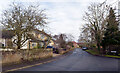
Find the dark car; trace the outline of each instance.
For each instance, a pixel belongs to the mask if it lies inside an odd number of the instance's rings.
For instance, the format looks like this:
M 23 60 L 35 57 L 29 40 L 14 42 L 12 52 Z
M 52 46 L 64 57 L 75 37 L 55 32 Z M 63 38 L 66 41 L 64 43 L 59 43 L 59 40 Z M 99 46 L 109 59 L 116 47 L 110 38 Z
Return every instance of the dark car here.
M 45 48 L 48 48 L 53 49 L 53 53 L 59 54 L 59 50 L 56 48 L 52 46 L 48 46 Z
M 45 48 L 53 48 L 53 46 L 48 46 Z
M 82 47 L 82 50 L 87 50 L 89 48 L 85 47 Z
M 53 53 L 59 54 L 59 49 L 54 47 L 53 48 Z

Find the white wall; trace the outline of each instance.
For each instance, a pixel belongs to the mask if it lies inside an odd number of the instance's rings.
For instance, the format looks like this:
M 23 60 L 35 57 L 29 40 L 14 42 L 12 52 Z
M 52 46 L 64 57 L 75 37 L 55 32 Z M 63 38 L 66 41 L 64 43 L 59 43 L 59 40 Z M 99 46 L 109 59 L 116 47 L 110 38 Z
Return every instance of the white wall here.
M 28 49 L 28 46 L 27 48 L 29 40 L 27 40 L 24 44 L 22 48 L 20 49 Z
M 6 43 L 5 45 L 5 39 L 0 38 L 0 43 L 4 44 L 5 47 Z
M 27 44 L 29 40 L 28 40 L 22 45 L 24 46 L 20 48 L 22 49 L 27 49 Z M 13 42 L 15 38 L 16 40 L 16 36 L 15 35 L 12 39 Z M 13 47 L 16 47 L 16 44 L 13 43 Z

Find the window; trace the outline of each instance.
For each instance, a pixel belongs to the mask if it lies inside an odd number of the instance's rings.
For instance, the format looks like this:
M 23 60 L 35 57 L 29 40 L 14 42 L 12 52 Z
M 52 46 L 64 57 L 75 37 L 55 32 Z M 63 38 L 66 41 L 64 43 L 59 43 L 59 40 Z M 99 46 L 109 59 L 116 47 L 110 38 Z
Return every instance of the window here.
M 4 47 L 4 44 L 2 44 L 2 47 Z
M 41 39 L 44 39 L 46 37 L 43 35 L 41 35 Z
M 34 44 L 31 45 L 34 47 Z

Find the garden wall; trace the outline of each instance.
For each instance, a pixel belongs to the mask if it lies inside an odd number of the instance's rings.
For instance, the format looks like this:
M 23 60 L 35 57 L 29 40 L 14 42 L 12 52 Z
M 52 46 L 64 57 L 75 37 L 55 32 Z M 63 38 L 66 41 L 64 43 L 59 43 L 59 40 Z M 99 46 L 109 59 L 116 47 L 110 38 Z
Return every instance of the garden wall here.
M 10 51 L 6 51 L 2 52 L 2 62 L 0 62 L 1 63 L 4 65 L 8 64 L 19 63 L 25 61 L 32 61 L 36 59 L 42 59 L 50 57 L 52 57 L 53 53 L 52 54 L 52 50 L 48 50 L 36 49 L 33 49 L 29 50 L 24 50 Z

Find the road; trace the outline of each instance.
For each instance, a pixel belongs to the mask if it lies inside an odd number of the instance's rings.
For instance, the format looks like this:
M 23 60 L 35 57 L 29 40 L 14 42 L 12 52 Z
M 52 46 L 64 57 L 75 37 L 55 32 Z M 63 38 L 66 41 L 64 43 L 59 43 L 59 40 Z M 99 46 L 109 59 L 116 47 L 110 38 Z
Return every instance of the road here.
M 78 48 L 76 48 L 72 53 L 72 54 L 65 56 L 49 63 L 44 64 L 32 67 L 19 70 L 20 71 L 118 71 L 118 62 L 120 62 L 120 60 L 111 58 L 100 57 L 91 55 L 84 51 Z

